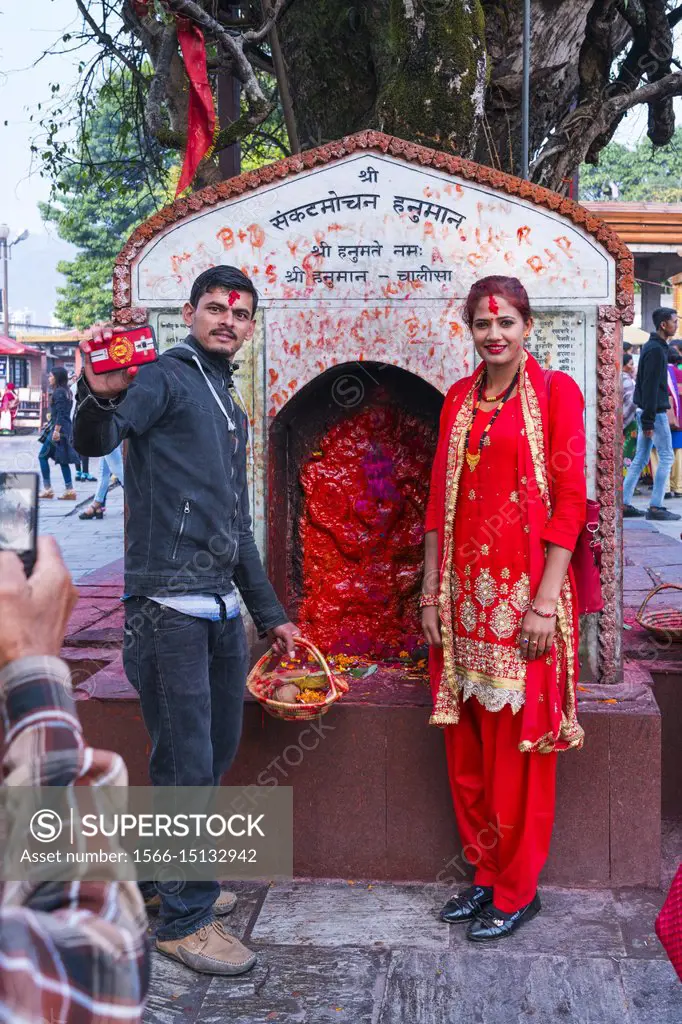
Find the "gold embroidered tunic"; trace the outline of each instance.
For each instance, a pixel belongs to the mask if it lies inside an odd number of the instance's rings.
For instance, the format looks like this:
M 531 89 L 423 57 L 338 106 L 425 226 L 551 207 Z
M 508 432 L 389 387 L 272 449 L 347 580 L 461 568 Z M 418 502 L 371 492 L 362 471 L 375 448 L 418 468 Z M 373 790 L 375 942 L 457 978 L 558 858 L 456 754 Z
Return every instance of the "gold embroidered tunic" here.
M 524 704 L 527 663 L 519 653 L 520 626 L 529 603 L 528 545 L 529 538 L 522 509 L 525 495 L 518 493 L 518 434 L 524 428 L 518 395 L 505 404 L 482 450 L 480 463 L 473 472 L 466 465 L 461 473 L 455 517 L 452 587 L 453 617 L 455 636 L 455 672 L 465 701 L 473 696 L 488 710 L 496 711 L 509 704 L 515 714 Z M 476 452 L 484 429 L 493 414 L 493 410 L 477 414 L 471 433 L 469 449 Z

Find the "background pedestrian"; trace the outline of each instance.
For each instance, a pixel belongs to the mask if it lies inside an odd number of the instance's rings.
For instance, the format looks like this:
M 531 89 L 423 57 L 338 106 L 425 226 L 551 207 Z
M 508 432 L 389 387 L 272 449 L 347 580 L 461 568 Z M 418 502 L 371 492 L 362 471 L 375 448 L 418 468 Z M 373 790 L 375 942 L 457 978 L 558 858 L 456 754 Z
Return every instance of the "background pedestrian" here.
M 73 401 L 68 385 L 68 377 L 66 369 L 62 367 L 55 367 L 49 375 L 49 384 L 52 389 L 50 404 L 50 423 L 48 433 L 39 453 L 39 461 L 43 483 L 43 490 L 39 496 L 43 498 L 54 498 L 54 493 L 51 486 L 49 459 L 60 465 L 65 487 L 64 493 L 60 496 L 60 500 L 76 500 L 77 496 L 73 486 L 71 466 L 78 463 L 79 457 L 73 446 L 71 412 Z

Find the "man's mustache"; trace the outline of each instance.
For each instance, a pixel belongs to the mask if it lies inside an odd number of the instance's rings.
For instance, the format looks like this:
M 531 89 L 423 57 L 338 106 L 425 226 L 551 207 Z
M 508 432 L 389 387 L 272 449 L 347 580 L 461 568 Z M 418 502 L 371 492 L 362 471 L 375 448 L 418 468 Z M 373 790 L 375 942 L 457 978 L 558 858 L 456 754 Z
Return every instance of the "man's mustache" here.
M 235 340 L 237 335 L 229 329 L 215 329 L 217 330 L 210 331 L 211 335 L 227 335 L 230 339 Z

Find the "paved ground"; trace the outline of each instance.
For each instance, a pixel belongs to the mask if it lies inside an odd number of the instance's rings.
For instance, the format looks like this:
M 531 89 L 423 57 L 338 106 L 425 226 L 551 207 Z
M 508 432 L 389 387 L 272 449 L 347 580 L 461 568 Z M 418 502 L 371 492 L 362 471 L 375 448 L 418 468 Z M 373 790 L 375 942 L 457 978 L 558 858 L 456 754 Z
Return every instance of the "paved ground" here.
M 541 890 L 544 912 L 510 939 L 481 949 L 466 941 L 463 926 L 445 926 L 438 921 L 437 912 L 449 893 L 440 885 L 299 881 L 264 887 L 241 883 L 240 902 L 226 925 L 259 952 L 259 961 L 249 974 L 235 979 L 199 978 L 180 965 L 154 954 L 152 992 L 144 1018 L 147 1024 L 230 1022 L 234 1024 L 330 1024 L 549 1024 L 560 1019 L 575 1024 L 679 1024 L 682 1020 L 682 988 L 655 936 L 652 926 L 663 895 L 650 890 Z M 679 860 L 682 829 L 676 831 L 677 852 L 668 853 Z
M 652 524 L 660 532 L 679 541 L 682 533 L 682 519 L 676 522 L 668 522 L 664 523 L 658 522 Z M 651 489 L 641 485 L 640 488 L 641 494 L 637 495 L 633 498 L 633 505 L 638 508 L 645 511 L 649 507 L 651 495 Z M 677 499 L 669 499 L 664 502 L 665 506 L 669 511 L 682 515 L 682 498 Z M 625 523 L 632 523 L 634 520 L 629 520 Z
M 232 1024 L 329 1024 L 549 1024 L 561 1019 L 574 1024 L 682 1024 L 682 988 L 655 936 L 653 924 L 665 891 L 541 889 L 544 912 L 511 939 L 479 950 L 464 939 L 464 928 L 441 925 L 436 913 L 449 894 L 440 885 L 374 883 L 361 881 L 297 882 L 271 885 L 239 884 L 239 906 L 226 923 L 260 955 L 255 970 L 238 980 L 202 977 L 154 953 L 151 991 L 144 1019 L 147 1024 L 216 1024 L 228 1021 Z M 75 579 L 121 557 L 123 530 L 122 489 L 111 491 L 104 521 L 82 522 L 77 513 L 94 495 L 94 484 L 77 484 L 78 504 L 42 500 L 40 510 L 41 531 L 56 535 Z M 0 439 L 0 469 L 37 469 L 36 438 Z M 682 823 L 666 823 L 664 831 L 664 884 L 666 888 L 682 855 Z M 679 541 L 682 524 L 660 525 L 660 531 Z M 645 546 L 652 525 L 632 521 Z M 649 504 L 647 492 L 635 501 L 641 508 Z M 667 503 L 682 513 L 682 500 Z M 92 460 L 91 471 L 99 476 L 98 460 Z M 656 581 L 653 574 L 645 580 L 647 588 Z M 61 483 L 58 469 L 52 484 Z
M 78 501 L 41 500 L 39 510 L 39 532 L 56 536 L 68 566 L 76 581 L 85 573 L 101 567 L 121 557 L 123 553 L 123 492 L 121 486 L 115 486 L 108 496 L 104 520 L 80 521 L 78 515 L 93 499 L 97 483 L 75 483 Z M 39 471 L 37 457 L 39 446 L 34 435 L 22 435 L 18 437 L 0 437 L 0 471 Z M 51 463 L 53 488 L 57 497 L 64 489 L 60 468 Z M 99 478 L 99 459 L 91 459 L 90 472 Z

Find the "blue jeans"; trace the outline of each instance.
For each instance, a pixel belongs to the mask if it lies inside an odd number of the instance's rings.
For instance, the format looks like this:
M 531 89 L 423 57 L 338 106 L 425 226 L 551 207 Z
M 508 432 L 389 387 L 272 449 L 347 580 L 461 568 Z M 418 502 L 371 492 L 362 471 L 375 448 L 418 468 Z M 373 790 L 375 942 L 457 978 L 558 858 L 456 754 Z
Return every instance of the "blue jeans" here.
M 655 445 L 659 458 L 659 464 L 655 475 L 650 507 L 662 507 L 667 481 L 674 459 L 670 427 L 666 413 L 659 413 L 655 416 L 653 438 L 647 438 L 644 434 L 641 423 L 641 410 L 636 412 L 638 431 L 636 452 L 624 481 L 623 492 L 623 501 L 626 506 L 631 504 L 634 491 L 643 470 L 650 458 L 652 449 Z
M 144 721 L 152 743 L 149 771 L 153 786 L 217 786 L 236 755 L 241 735 L 244 693 L 248 667 L 248 648 L 241 616 L 216 622 L 185 615 L 141 596 L 126 599 L 123 662 L 128 679 L 139 694 Z M 158 890 L 162 899 L 157 937 L 162 940 L 176 939 L 192 933 L 214 920 L 212 906 L 220 891 L 217 881 L 191 881 L 178 888 L 172 882 L 140 884 L 144 896 L 152 895 Z
M 116 476 L 123 487 L 124 474 L 121 444 L 110 453 L 102 457 L 101 464 L 101 476 L 95 499 L 100 504 L 105 505 L 110 480 L 112 475 Z
M 51 434 L 41 447 L 38 457 L 43 483 L 45 488 L 51 488 L 51 477 L 48 454 L 52 446 Z M 71 468 L 68 463 L 60 466 L 66 490 L 71 490 L 73 486 Z

